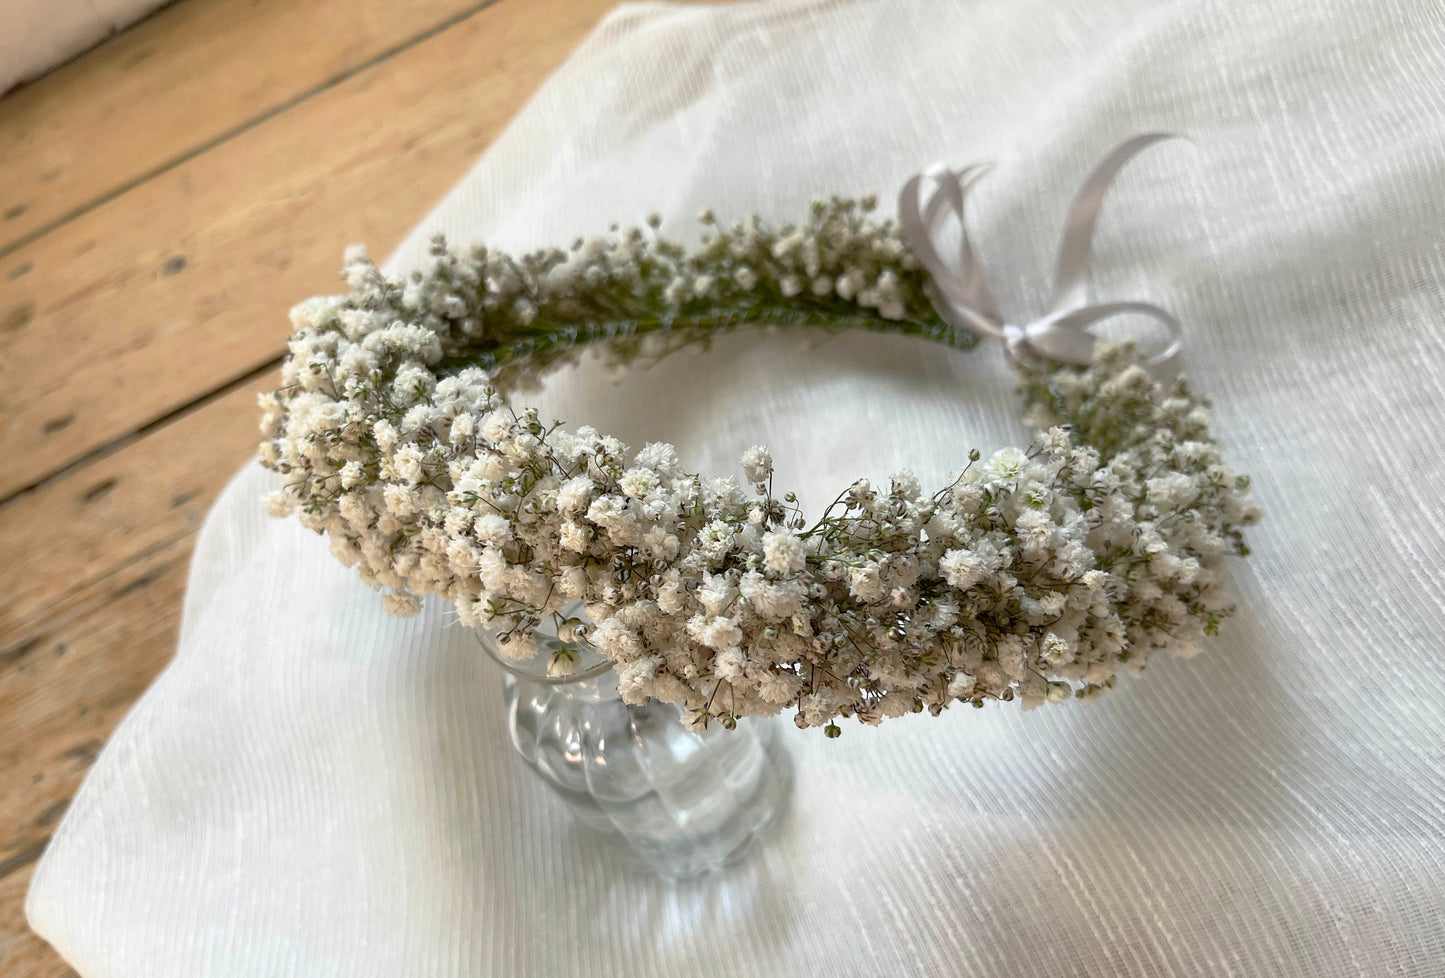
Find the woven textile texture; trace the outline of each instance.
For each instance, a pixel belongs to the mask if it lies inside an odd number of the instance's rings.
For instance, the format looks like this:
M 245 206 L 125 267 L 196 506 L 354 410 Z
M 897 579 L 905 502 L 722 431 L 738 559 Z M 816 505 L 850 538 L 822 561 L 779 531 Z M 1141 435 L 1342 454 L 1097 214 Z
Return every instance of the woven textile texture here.
M 694 214 L 800 216 L 816 193 L 892 195 L 907 175 L 935 160 L 998 162 L 978 190 L 974 227 L 996 294 L 1015 319 L 1042 308 L 1063 211 L 1086 170 L 1125 135 L 1162 128 L 1193 137 L 1152 149 L 1124 173 L 1105 208 L 1093 265 L 1096 296 L 1155 300 L 1185 323 L 1185 367 L 1216 400 L 1216 429 L 1267 513 L 1235 578 L 1240 612 L 1196 659 L 1161 661 L 1096 704 L 952 711 L 846 730 L 839 741 L 787 728 L 798 771 L 794 810 L 768 849 L 726 875 L 675 889 L 630 869 L 624 856 L 573 824 L 504 745 L 498 672 L 437 602 L 413 620 L 393 620 L 315 536 L 260 511 L 271 476 L 248 467 L 217 504 L 198 542 L 177 658 L 112 738 L 39 868 L 27 903 L 31 921 L 87 978 L 228 976 L 1117 975 L 1445 976 L 1445 460 L 1445 260 L 1445 14 L 1435 0 L 1122 2 L 1118 0 L 896 1 L 624 7 L 612 14 L 390 262 L 394 271 L 417 264 L 433 231 L 520 247 L 558 243 L 660 210 L 673 234 L 695 235 Z M 993 346 L 963 353 L 885 336 L 740 335 L 615 383 L 593 362 L 557 376 L 537 399 L 546 414 L 625 438 L 676 442 L 691 470 L 730 475 L 746 446 L 765 441 L 778 456 L 776 486 L 797 489 L 814 512 L 852 479 L 909 468 L 935 486 L 976 446 L 986 452 L 1025 439 L 1005 361 Z

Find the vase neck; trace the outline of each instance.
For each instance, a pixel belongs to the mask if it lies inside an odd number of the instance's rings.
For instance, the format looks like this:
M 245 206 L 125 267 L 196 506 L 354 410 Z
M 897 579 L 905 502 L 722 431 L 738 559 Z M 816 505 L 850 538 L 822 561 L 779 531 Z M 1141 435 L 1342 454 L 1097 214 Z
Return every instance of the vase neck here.
M 524 676 L 510 673 L 519 684 L 540 686 L 545 684 L 556 695 L 564 696 L 581 701 L 596 702 L 603 702 L 621 699 L 615 670 L 610 670 L 598 676 L 582 680 L 570 682 L 554 679 L 546 683 L 537 682 Z

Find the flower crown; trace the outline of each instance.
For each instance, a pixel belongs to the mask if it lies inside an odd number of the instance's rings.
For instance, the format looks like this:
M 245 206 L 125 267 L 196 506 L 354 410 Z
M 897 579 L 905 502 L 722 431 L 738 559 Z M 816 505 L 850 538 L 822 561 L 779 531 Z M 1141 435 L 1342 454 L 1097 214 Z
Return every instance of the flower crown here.
M 728 228 L 704 212 L 704 242 L 693 252 L 641 228 L 516 257 L 488 247 L 452 248 L 436 238 L 430 267 L 403 280 L 386 279 L 358 247 L 346 256 L 347 295 L 316 298 L 295 307 L 282 388 L 264 397 L 262 463 L 289 478 L 268 505 L 329 536 L 332 553 L 385 595 L 389 612 L 415 614 L 421 595 L 440 594 L 511 657 L 547 654 L 551 673 L 565 676 L 590 646 L 614 662 L 623 699 L 680 702 L 695 726 L 796 709 L 796 723 L 839 735 L 839 716 L 870 722 L 954 703 L 1020 699 L 1024 707 L 1099 695 L 1162 649 L 1188 656 L 1233 610 L 1223 588 L 1226 555 L 1248 553 L 1240 531 L 1260 517 L 1209 435 L 1207 401 L 1182 378 L 1163 384 L 1145 368 L 1178 350 L 1178 326 L 1164 310 L 1137 301 L 1086 305 L 1085 273 L 1094 224 L 1105 190 L 1128 159 L 1165 136 L 1142 135 L 1121 144 L 1088 178 L 1069 212 L 1050 310 L 1022 328 L 1005 323 L 986 287 L 963 221 L 966 195 L 982 168 L 929 171 L 904 185 L 896 221 L 872 218 L 873 199 L 815 201 L 805 222 L 772 226 L 753 216 Z M 975 449 L 945 487 L 927 490 L 906 473 L 879 487 L 859 479 L 812 519 L 773 484 L 772 456 L 756 447 L 742 457 L 743 482 L 688 473 L 670 444 L 631 448 L 587 426 L 571 430 L 507 401 L 590 344 L 621 365 L 644 363 L 729 330 L 765 323 L 920 335 L 958 348 L 998 340 L 1017 366 L 1032 444 L 983 456 Z M 1151 315 L 1170 332 L 1169 347 L 1148 360 L 1133 345 L 1095 342 L 1088 328 L 1122 312 Z M 944 226 L 952 214 L 958 261 L 943 258 Z

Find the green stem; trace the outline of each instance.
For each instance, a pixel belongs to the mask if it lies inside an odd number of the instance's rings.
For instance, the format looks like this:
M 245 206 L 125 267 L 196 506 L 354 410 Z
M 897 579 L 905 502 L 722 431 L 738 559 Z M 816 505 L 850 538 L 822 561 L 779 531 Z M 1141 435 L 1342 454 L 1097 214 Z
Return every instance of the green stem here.
M 832 330 L 860 329 L 874 332 L 921 337 L 961 349 L 972 348 L 978 341 L 972 334 L 959 331 L 940 320 L 891 319 L 856 311 L 842 311 L 821 307 L 765 304 L 719 308 L 699 312 L 626 318 L 586 324 L 544 324 L 531 328 L 528 333 L 474 353 L 446 358 L 436 367 L 439 374 L 451 374 L 473 365 L 488 370 L 529 359 L 540 366 L 565 350 L 600 342 L 625 342 L 659 331 L 686 337 L 685 342 L 694 342 L 746 326 L 812 326 Z

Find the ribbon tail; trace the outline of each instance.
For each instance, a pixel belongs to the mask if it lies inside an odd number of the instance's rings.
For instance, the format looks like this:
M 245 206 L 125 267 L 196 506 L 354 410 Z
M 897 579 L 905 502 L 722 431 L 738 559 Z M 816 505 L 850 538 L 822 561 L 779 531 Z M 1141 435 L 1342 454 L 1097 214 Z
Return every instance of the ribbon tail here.
M 987 285 L 983 270 L 972 244 L 966 221 L 966 197 L 973 186 L 992 168 L 991 164 L 981 164 L 966 168 L 959 176 L 958 218 L 960 226 L 959 255 L 964 287 L 963 296 L 965 304 L 978 313 L 983 319 L 996 324 L 1002 321 L 996 302 Z
M 928 172 L 937 184 L 920 209 L 919 191 L 924 175 L 918 174 L 908 180 L 901 191 L 898 205 L 900 228 L 911 249 L 932 277 L 930 296 L 941 317 L 956 328 L 966 328 L 986 338 L 1001 339 L 1001 319 L 967 234 L 965 215 L 966 193 L 989 167 L 976 164 L 957 172 L 941 167 Z M 940 255 L 935 242 L 938 222 L 951 211 L 959 221 L 961 238 L 959 249 L 960 267 L 954 270 Z
M 1162 132 L 1135 136 L 1120 144 L 1090 173 L 1068 209 L 1056 269 L 1053 300 L 1047 314 L 1024 327 L 1007 326 L 999 313 L 967 229 L 966 212 L 967 194 L 990 167 L 975 164 L 958 172 L 938 165 L 910 178 L 899 193 L 898 209 L 900 233 L 930 276 L 926 291 L 940 317 L 956 330 L 967 330 L 981 337 L 1003 342 L 1010 355 L 1086 365 L 1092 360 L 1095 338 L 1089 330 L 1101 321 L 1127 313 L 1142 314 L 1159 321 L 1167 332 L 1167 342 L 1148 362 L 1156 365 L 1176 355 L 1181 347 L 1182 328 L 1170 313 L 1150 303 L 1128 301 L 1088 305 L 1086 278 L 1094 231 L 1106 192 L 1127 163 L 1152 144 L 1177 137 Z M 939 252 L 940 225 L 951 214 L 959 221 L 958 262 L 956 269 Z M 925 199 L 920 200 L 925 178 L 935 183 Z
M 1056 265 L 1053 297 L 1049 307 L 1051 313 L 1080 308 L 1087 304 L 1087 273 L 1093 235 L 1104 197 L 1111 185 L 1125 165 L 1145 149 L 1159 142 L 1180 137 L 1166 133 L 1148 133 L 1132 137 L 1119 145 L 1092 171 L 1079 190 L 1068 210 Z
M 1175 317 L 1163 308 L 1147 302 L 1122 301 L 1083 307 L 1027 327 L 1025 331 L 1030 349 L 1047 358 L 1083 365 L 1091 362 L 1094 337 L 1088 332 L 1091 327 L 1110 318 L 1125 314 L 1139 314 L 1148 316 L 1163 324 L 1167 334 L 1167 340 L 1162 349 L 1150 356 L 1147 362 L 1151 365 L 1158 365 L 1177 355 L 1182 348 L 1182 327 Z
M 905 184 L 900 192 L 898 206 L 900 229 L 914 255 L 929 273 L 934 284 L 947 295 L 959 290 L 961 286 L 955 273 L 939 255 L 931 235 L 931 216 L 937 213 L 941 199 L 936 189 L 929 199 L 924 210 L 920 210 L 919 191 L 923 178 L 923 174 L 915 174 Z

